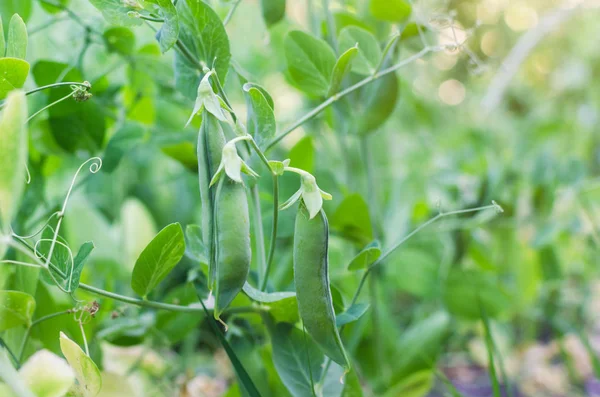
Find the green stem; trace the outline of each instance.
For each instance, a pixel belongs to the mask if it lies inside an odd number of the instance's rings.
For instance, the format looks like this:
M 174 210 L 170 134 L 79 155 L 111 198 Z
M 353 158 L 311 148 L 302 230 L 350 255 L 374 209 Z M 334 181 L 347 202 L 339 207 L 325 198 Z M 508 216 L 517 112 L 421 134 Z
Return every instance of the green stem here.
M 232 6 L 228 13 L 223 22 L 223 25 L 226 26 L 230 21 L 238 6 L 241 2 L 241 0 L 237 0 Z
M 136 16 L 140 19 L 142 19 L 146 21 L 164 23 L 165 21 L 165 20 L 161 18 L 157 18 L 146 16 L 140 14 L 139 16 Z
M 83 341 L 86 355 L 89 356 L 89 350 L 87 340 L 83 326 L 83 324 L 80 320 L 79 323 L 79 327 L 81 331 Z
M 36 88 L 26 92 L 25 95 L 30 95 L 37 92 L 48 89 L 50 89 L 63 86 L 69 86 L 73 85 L 78 86 L 82 86 L 87 88 L 91 87 L 87 83 L 73 82 L 58 82 L 60 83 L 56 83 L 43 86 L 39 87 Z
M 72 313 L 71 309 L 59 312 L 50 314 L 39 318 L 31 323 L 27 329 L 22 341 L 21 346 L 19 352 L 19 362 L 22 360 L 26 345 L 30 336 L 31 331 L 33 327 L 43 322 L 53 318 L 67 314 Z
M 269 276 L 270 271 L 272 266 L 276 244 L 277 236 L 278 221 L 279 207 L 279 180 L 278 175 L 273 175 L 273 212 L 272 231 L 269 251 L 265 273 L 261 286 L 261 291 L 264 291 L 266 288 Z
M 182 41 L 178 39 L 175 45 L 175 49 L 189 61 L 193 67 L 197 68 L 198 70 L 202 71 L 202 67 L 198 61 L 191 52 L 185 45 Z
M 351 305 L 355 304 L 358 298 L 366 280 L 374 268 L 382 264 L 387 257 L 391 254 L 405 242 L 420 231 L 443 217 L 460 214 L 476 212 L 491 209 L 502 210 L 495 202 L 494 204 L 474 208 L 452 211 L 444 213 L 440 213 L 424 223 L 400 240 L 380 256 L 378 260 L 373 263 L 364 273 L 361 279 L 358 287 L 352 299 Z
M 12 351 L 6 344 L 2 338 L 0 338 L 0 347 L 4 348 L 8 353 L 11 357 L 17 369 L 19 369 L 20 365 L 20 361 Z
M 72 92 L 65 96 L 55 101 L 39 110 L 32 115 L 27 119 L 27 123 L 28 122 L 36 116 L 51 107 L 59 103 L 68 99 L 74 95 L 76 91 L 72 91 Z
M 264 151 L 267 152 L 275 145 L 301 125 L 315 117 L 321 112 L 343 97 L 372 82 L 409 64 L 422 57 L 434 49 L 431 47 L 426 47 L 417 53 L 392 66 L 382 70 L 380 72 L 370 76 L 330 97 L 318 106 L 309 112 L 271 140 Z

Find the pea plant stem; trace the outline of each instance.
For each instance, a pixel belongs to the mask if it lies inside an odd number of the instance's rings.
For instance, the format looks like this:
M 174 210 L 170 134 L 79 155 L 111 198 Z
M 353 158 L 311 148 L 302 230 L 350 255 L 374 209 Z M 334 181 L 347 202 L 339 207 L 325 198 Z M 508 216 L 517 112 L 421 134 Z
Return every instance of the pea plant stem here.
M 36 116 L 51 107 L 59 103 L 68 99 L 74 95 L 76 91 L 72 91 L 72 92 L 65 96 L 47 105 L 30 116 L 27 120 L 27 122 L 28 122 Z
M 397 249 L 409 239 L 422 230 L 444 217 L 461 214 L 483 211 L 489 209 L 495 209 L 499 211 L 502 209 L 495 202 L 493 204 L 474 208 L 445 212 L 441 212 L 418 227 L 397 242 L 380 256 L 378 260 L 373 263 L 364 273 L 361 279 L 350 305 L 354 305 L 357 301 L 366 280 L 373 269 L 382 264 L 388 256 L 392 254 Z
M 86 336 L 82 321 L 79 321 L 79 326 L 84 344 L 85 352 L 88 357 L 89 355 L 89 350 Z
M 231 20 L 237 8 L 241 2 L 241 0 L 237 0 L 232 6 L 229 11 L 224 20 L 223 21 L 223 25 L 226 26 Z
M 299 119 L 286 129 L 271 140 L 266 147 L 265 152 L 267 152 L 280 141 L 304 123 L 310 120 L 337 101 L 364 86 L 390 73 L 392 73 L 401 68 L 421 58 L 430 52 L 434 51 L 434 47 L 425 47 L 420 51 L 396 64 L 384 69 L 379 72 L 368 77 L 330 97 L 318 106 Z
M 20 363 L 23 358 L 23 356 L 32 328 L 37 325 L 43 322 L 53 318 L 68 314 L 73 312 L 70 308 L 69 310 L 65 310 L 60 312 L 53 313 L 39 318 L 31 323 L 27 329 L 24 336 L 20 347 L 19 354 L 18 358 Z

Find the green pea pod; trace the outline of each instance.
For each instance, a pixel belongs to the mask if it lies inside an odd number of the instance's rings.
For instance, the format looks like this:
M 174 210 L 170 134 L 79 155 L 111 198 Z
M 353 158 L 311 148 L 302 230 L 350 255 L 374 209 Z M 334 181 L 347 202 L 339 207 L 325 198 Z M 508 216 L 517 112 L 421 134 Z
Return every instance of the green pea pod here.
M 200 192 L 202 208 L 202 235 L 205 246 L 209 247 L 209 266 L 208 285 L 211 290 L 213 289 L 216 275 L 216 264 L 213 240 L 214 230 L 214 221 L 213 223 L 215 193 L 214 189 L 210 189 L 210 182 L 221 161 L 222 149 L 226 141 L 222 128 L 217 119 L 208 111 L 204 110 L 202 116 L 202 123 L 199 132 L 197 150 Z
M 250 268 L 251 258 L 250 224 L 247 197 L 244 185 L 233 181 L 227 176 L 223 175 L 217 189 L 215 206 L 216 266 L 216 283 L 214 292 L 215 300 L 214 316 L 218 319 L 223 311 L 233 300 L 242 289 L 247 279 Z
M 299 314 L 307 331 L 326 355 L 339 364 L 349 369 L 350 364 L 336 326 L 336 321 L 329 281 L 328 260 L 328 243 L 329 231 L 328 222 L 323 210 L 311 220 L 305 205 L 301 202 L 298 209 L 295 226 L 293 260 L 294 266 L 294 276 Z

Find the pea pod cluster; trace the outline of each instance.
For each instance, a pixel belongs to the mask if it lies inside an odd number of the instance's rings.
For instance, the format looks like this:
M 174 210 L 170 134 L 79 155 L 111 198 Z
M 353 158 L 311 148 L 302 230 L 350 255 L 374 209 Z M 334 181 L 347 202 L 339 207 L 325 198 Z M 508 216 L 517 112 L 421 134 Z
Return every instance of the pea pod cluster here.
M 216 188 L 211 188 L 211 180 L 219 168 L 222 158 L 222 153 L 226 140 L 220 124 L 213 114 L 204 110 L 198 138 L 197 150 L 199 166 L 199 179 L 202 208 L 203 239 L 209 248 L 209 286 L 214 293 L 215 299 L 214 317 L 218 319 L 223 311 L 241 290 L 247 278 L 251 262 L 250 228 L 248 204 L 244 184 L 236 182 L 225 176 L 221 179 Z
M 311 219 L 310 214 L 303 201 L 300 202 L 296 218 L 295 227 L 293 256 L 294 276 L 299 313 L 306 330 L 327 356 L 344 367 L 349 368 L 350 364 L 337 327 L 330 286 L 328 264 L 328 247 L 329 227 L 325 213 L 322 209 Z

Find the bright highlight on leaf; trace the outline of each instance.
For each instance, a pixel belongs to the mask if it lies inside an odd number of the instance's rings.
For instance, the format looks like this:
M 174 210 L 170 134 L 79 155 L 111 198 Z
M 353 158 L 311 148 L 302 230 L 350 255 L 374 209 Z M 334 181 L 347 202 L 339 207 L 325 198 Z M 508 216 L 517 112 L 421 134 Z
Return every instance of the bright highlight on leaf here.
M 4 331 L 11 328 L 22 325 L 29 326 L 36 306 L 33 296 L 20 291 L 0 291 L 0 332 Z
M 70 339 L 62 332 L 60 332 L 60 348 L 67 361 L 74 371 L 75 376 L 77 380 L 76 391 L 84 397 L 94 397 L 99 394 L 102 386 L 102 380 L 100 372 L 95 364 L 89 356 L 84 353 L 80 346 Z

